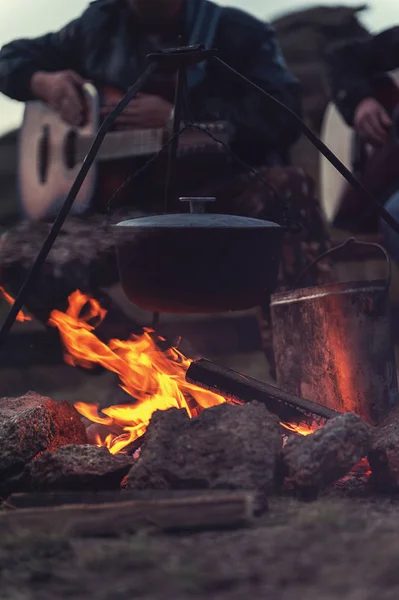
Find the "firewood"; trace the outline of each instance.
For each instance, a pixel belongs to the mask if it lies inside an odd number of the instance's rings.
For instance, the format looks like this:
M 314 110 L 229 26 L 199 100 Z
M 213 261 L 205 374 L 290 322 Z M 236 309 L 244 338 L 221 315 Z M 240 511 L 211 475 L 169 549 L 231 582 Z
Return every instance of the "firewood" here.
M 30 288 L 25 301 L 25 307 L 34 318 L 46 324 L 53 309 L 64 311 L 68 308 L 68 297 L 77 289 L 90 296 L 95 297 L 108 312 L 104 320 L 95 332 L 97 336 L 106 341 L 112 338 L 126 339 L 129 335 L 142 333 L 142 327 L 122 310 L 103 289 L 118 283 L 118 271 L 114 249 L 114 238 L 112 228 L 105 226 L 104 219 L 98 216 L 87 218 L 70 217 L 64 226 L 54 245 L 50 254 L 38 277 Z M 8 231 L 2 251 L 2 284 L 11 296 L 16 296 L 32 266 L 33 262 L 50 230 L 51 224 L 40 222 L 35 223 L 21 222 Z
M 223 494 L 214 494 L 208 492 L 187 497 L 155 500 L 132 500 L 93 505 L 82 504 L 40 508 L 15 510 L 5 508 L 0 515 L 0 528 L 14 519 L 20 527 L 51 528 L 77 537 L 96 536 L 116 536 L 135 532 L 142 529 L 167 531 L 202 530 L 237 527 L 250 524 L 254 513 L 254 499 L 252 493 L 240 492 L 231 492 Z
M 110 491 L 50 492 L 16 493 L 9 496 L 4 503 L 5 508 L 22 509 L 30 509 L 37 508 L 54 507 L 66 505 L 96 505 L 122 503 L 130 501 L 153 501 L 178 500 L 202 497 L 226 498 L 226 490 L 213 490 L 209 491 L 189 490 L 184 489 L 178 490 L 127 490 L 123 489 Z
M 265 382 L 251 378 L 202 358 L 192 362 L 186 374 L 186 380 L 203 388 L 219 394 L 233 401 L 246 403 L 255 400 L 265 405 L 268 410 L 277 416 L 283 421 L 310 424 L 315 421 L 326 421 L 341 414 L 329 408 L 322 406 L 279 389 Z

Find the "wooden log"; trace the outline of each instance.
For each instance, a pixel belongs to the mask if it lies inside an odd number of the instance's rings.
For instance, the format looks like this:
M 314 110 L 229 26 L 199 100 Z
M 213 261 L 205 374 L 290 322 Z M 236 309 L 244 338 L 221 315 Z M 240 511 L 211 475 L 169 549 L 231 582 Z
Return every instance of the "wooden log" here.
M 118 282 L 119 277 L 114 248 L 114 237 L 112 228 L 106 227 L 102 216 L 93 216 L 84 219 L 71 216 L 65 224 L 53 247 L 45 264 L 30 288 L 24 305 L 32 316 L 46 325 L 53 309 L 65 311 L 68 306 L 68 296 L 77 289 L 97 299 L 108 312 L 106 317 L 97 330 L 97 336 L 106 341 L 112 338 L 128 339 L 129 335 L 142 333 L 142 328 L 131 318 L 105 293 L 103 288 L 109 287 Z M 1 251 L 1 266 L 2 282 L 7 292 L 14 296 L 18 293 L 51 227 L 50 223 L 39 223 L 22 222 L 7 232 Z
M 142 529 L 167 531 L 204 530 L 237 527 L 250 524 L 254 513 L 254 497 L 252 493 L 238 492 L 231 492 L 220 494 L 205 492 L 193 496 L 148 500 L 131 500 L 93 505 L 81 504 L 18 510 L 5 508 L 0 514 L 0 528 L 11 525 L 13 520 L 21 527 L 32 527 L 44 530 L 49 527 L 76 537 L 97 536 L 114 536 L 132 533 Z
M 192 362 L 186 374 L 186 380 L 203 388 L 224 396 L 234 402 L 244 402 L 257 401 L 263 403 L 269 411 L 279 417 L 281 421 L 300 423 L 324 422 L 339 415 L 338 412 L 281 390 L 267 383 L 251 378 L 202 358 Z
M 215 498 L 226 498 L 226 490 L 214 490 L 205 492 L 196 490 L 172 490 L 168 489 L 162 490 L 151 489 L 145 490 L 123 490 L 99 491 L 95 492 L 91 491 L 72 492 L 68 491 L 39 493 L 41 492 L 25 493 L 15 493 L 9 496 L 4 503 L 4 508 L 22 509 L 52 507 L 67 505 L 95 505 L 121 503 L 134 500 L 144 501 L 177 500 L 201 497 L 205 495 Z

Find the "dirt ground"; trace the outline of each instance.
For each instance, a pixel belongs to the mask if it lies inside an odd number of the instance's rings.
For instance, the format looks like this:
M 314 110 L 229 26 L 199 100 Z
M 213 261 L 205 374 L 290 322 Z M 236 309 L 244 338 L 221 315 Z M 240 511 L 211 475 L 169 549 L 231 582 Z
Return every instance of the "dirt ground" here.
M 50 520 L 46 531 L 25 530 L 17 525 L 10 527 L 6 519 L 0 518 L 0 600 L 110 599 L 183 600 L 190 598 L 224 600 L 259 599 L 284 600 L 396 600 L 399 596 L 399 503 L 380 499 L 344 498 L 334 494 L 309 504 L 286 498 L 271 499 L 269 512 L 250 528 L 231 531 L 173 535 L 158 535 L 141 532 L 133 536 L 103 539 L 97 538 L 69 539 L 60 531 L 53 531 Z
M 173 535 L 139 533 L 118 538 L 70 538 L 61 530 L 54 530 L 50 519 L 45 529 L 25 528 L 14 519 L 0 518 L 0 600 L 92 600 L 185 600 L 189 598 L 224 600 L 397 600 L 399 596 L 399 500 L 356 496 L 350 498 L 341 491 L 334 491 L 313 503 L 304 503 L 287 497 L 271 498 L 269 512 L 257 520 L 251 528 L 231 531 Z M 30 389 L 52 396 L 56 399 L 81 400 L 110 404 L 116 389 L 116 380 L 111 374 L 90 375 L 82 370 L 60 365 L 0 369 L 0 395 L 19 395 Z M 263 353 L 258 352 L 212 357 L 219 362 L 260 379 L 269 379 L 268 368 Z M 4 304 L 0 309 L 1 322 L 5 312 Z M 15 335 L 22 331 L 24 326 L 16 326 Z

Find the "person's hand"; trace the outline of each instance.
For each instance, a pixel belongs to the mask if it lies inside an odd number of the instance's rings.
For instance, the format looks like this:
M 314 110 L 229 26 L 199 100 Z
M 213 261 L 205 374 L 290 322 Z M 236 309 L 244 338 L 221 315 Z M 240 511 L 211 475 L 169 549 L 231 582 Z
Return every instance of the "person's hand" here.
M 37 72 L 32 76 L 30 84 L 33 95 L 37 98 L 43 100 L 59 113 L 62 119 L 69 124 L 77 126 L 83 124 L 85 112 L 85 105 L 82 91 L 82 87 L 85 82 L 83 78 L 75 72 L 70 70 L 66 70 L 52 73 L 46 72 Z
M 115 122 L 119 126 L 127 129 L 134 128 L 162 128 L 166 126 L 172 114 L 173 106 L 171 103 L 158 96 L 140 93 L 135 96 Z M 107 116 L 115 106 L 107 104 L 102 107 L 101 112 L 103 117 Z
M 381 104 L 376 99 L 369 97 L 360 102 L 355 112 L 354 121 L 354 125 L 356 130 L 362 137 L 375 146 L 381 146 L 387 139 L 389 130 L 392 125 L 392 120 L 387 112 Z

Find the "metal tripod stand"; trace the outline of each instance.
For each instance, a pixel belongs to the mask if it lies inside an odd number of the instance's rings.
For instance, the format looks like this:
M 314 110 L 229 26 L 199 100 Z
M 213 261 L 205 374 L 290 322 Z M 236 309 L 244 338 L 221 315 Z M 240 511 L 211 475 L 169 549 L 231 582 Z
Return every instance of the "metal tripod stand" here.
M 399 224 L 374 197 L 328 148 L 305 124 L 298 116 L 275 98 L 253 82 L 239 73 L 232 67 L 217 57 L 215 50 L 205 49 L 203 45 L 198 45 L 171 49 L 148 55 L 149 65 L 133 86 L 128 91 L 124 97 L 103 122 L 91 147 L 57 217 L 24 282 L 0 330 L 0 346 L 5 342 L 21 308 L 31 285 L 46 259 L 65 221 L 103 141 L 107 133 L 116 119 L 161 64 L 177 71 L 176 100 L 173 129 L 174 138 L 171 143 L 169 154 L 169 161 L 167 182 L 165 194 L 165 206 L 173 192 L 171 184 L 177 155 L 178 139 L 185 100 L 184 96 L 186 91 L 186 69 L 195 64 L 208 60 L 215 62 L 243 83 L 262 94 L 267 102 L 274 107 L 278 106 L 294 124 L 357 191 L 367 198 L 381 218 L 399 235 Z

